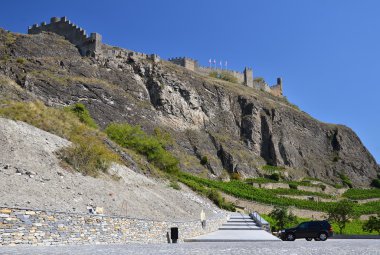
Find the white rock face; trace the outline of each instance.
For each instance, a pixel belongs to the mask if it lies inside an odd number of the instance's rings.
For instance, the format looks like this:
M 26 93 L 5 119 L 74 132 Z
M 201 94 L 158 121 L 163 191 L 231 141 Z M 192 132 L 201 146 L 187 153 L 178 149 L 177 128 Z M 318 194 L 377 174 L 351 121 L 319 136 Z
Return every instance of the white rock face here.
M 199 219 L 202 208 L 209 217 L 220 211 L 209 201 L 204 199 L 191 191 L 187 187 L 183 187 L 180 191 L 169 188 L 167 183 L 161 180 L 150 179 L 143 175 L 134 172 L 125 166 L 114 164 L 109 171 L 121 177 L 118 182 L 107 176 L 101 176 L 97 178 L 85 176 L 62 167 L 56 153 L 59 149 L 71 145 L 69 141 L 24 123 L 0 118 L 0 206 L 6 206 L 74 212 L 87 212 L 87 206 L 103 207 L 105 214 L 164 220 L 182 220 Z

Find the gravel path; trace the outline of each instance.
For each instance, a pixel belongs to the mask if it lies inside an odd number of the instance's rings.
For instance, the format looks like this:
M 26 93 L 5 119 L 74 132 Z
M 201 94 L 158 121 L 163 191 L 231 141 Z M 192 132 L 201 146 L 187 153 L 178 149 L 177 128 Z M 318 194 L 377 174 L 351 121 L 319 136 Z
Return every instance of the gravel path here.
M 380 244 L 379 240 L 329 240 L 325 242 L 307 242 L 303 240 L 298 240 L 294 242 L 265 242 L 219 243 L 190 243 L 170 244 L 148 245 L 137 244 L 115 245 L 98 245 L 76 246 L 42 247 L 0 247 L 0 254 L 24 255 L 77 255 L 91 255 L 96 254 L 119 255 L 125 255 L 129 254 L 138 255 L 148 255 L 171 254 L 179 255 L 183 254 L 190 255 L 196 254 L 209 255 L 224 255 L 231 254 L 242 255 L 249 254 L 262 255 L 266 254 L 273 255 L 312 255 L 316 254 L 321 255 L 380 255 Z

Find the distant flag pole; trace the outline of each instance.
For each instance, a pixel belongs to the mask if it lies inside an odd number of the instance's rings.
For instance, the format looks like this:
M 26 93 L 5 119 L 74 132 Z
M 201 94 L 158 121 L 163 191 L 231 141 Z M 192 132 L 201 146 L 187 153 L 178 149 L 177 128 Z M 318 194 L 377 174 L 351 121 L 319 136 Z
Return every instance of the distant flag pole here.
M 209 66 L 211 69 L 211 65 L 212 61 L 210 57 L 209 62 Z
M 226 59 L 225 64 L 225 68 L 227 71 L 227 64 L 228 64 Z
M 213 63 L 214 61 L 215 70 L 216 68 L 216 60 L 214 59 Z
M 223 69 L 222 62 L 222 60 L 220 60 L 220 68 Z

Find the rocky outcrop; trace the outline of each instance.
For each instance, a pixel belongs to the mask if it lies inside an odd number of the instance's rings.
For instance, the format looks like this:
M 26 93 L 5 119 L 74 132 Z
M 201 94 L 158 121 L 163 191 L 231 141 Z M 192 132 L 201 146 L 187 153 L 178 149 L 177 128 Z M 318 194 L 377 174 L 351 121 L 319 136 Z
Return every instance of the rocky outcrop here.
M 17 83 L 19 93 L 11 93 L 10 97 L 22 100 L 37 98 L 52 106 L 63 106 L 78 102 L 84 103 L 100 126 L 104 127 L 111 122 L 127 122 L 141 125 L 146 131 L 151 132 L 155 126 L 169 131 L 176 142 L 170 149 L 180 160 L 182 170 L 198 173 L 206 172 L 213 177 L 220 175 L 224 172 L 237 172 L 246 177 L 264 174 L 260 166 L 264 165 L 283 166 L 289 178 L 296 179 L 309 176 L 332 182 L 341 182 L 339 175 L 345 174 L 358 186 L 367 186 L 380 170 L 377 163 L 352 130 L 344 126 L 321 123 L 295 107 L 284 99 L 275 97 L 267 93 L 239 85 L 201 76 L 195 73 L 165 61 L 157 62 L 147 59 L 120 57 L 109 58 L 100 56 L 93 58 L 81 56 L 76 48 L 61 37 L 53 34 L 43 33 L 36 35 L 17 35 L 1 31 L 0 36 L 0 58 L 7 58 L 0 63 L 0 76 Z M 208 163 L 202 165 L 199 160 L 205 155 Z

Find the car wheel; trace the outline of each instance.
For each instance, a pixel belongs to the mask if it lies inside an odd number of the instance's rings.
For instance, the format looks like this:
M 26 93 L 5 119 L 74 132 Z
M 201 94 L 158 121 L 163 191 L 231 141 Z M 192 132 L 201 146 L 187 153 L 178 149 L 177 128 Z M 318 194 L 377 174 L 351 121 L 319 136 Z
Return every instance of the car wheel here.
M 320 239 L 320 241 L 326 241 L 328 237 L 326 233 L 324 232 L 323 232 L 319 234 L 318 239 Z
M 295 239 L 295 235 L 292 233 L 288 233 L 286 237 L 286 240 L 289 241 L 294 241 Z
M 312 238 L 308 237 L 310 238 L 304 238 L 308 241 L 312 241 L 313 238 Z

